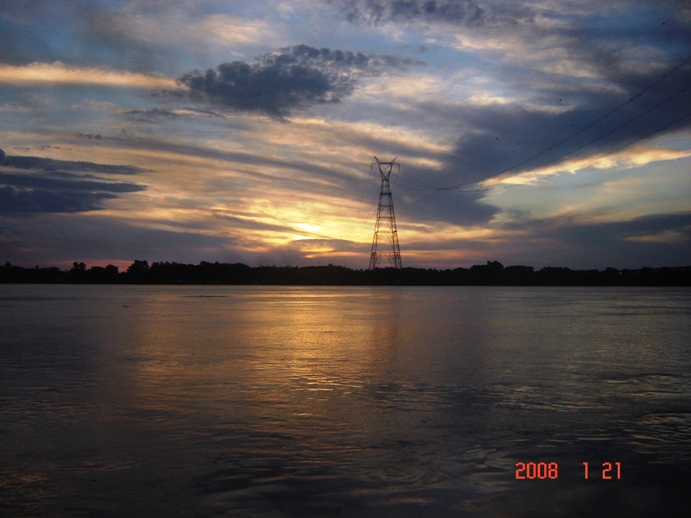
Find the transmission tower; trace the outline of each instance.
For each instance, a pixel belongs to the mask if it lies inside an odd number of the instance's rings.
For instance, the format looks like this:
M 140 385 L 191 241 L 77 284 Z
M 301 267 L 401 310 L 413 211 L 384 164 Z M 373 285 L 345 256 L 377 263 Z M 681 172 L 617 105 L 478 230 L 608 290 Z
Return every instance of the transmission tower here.
M 402 267 L 399 244 L 395 219 L 393 203 L 389 180 L 390 175 L 394 165 L 398 166 L 400 171 L 400 165 L 395 163 L 396 157 L 390 162 L 382 162 L 375 156 L 376 163 L 378 166 L 381 177 L 381 184 L 377 214 L 371 252 L 369 268 L 371 270 L 377 268 L 384 259 L 388 259 L 388 266 L 399 269 Z M 380 243 L 386 238 L 390 247 L 386 247 L 386 251 L 379 251 Z

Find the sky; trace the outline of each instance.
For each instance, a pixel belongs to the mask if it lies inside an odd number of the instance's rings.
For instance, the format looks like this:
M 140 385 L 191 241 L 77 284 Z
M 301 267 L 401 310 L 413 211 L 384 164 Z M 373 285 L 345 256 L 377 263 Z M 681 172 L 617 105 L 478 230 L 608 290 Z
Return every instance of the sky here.
M 74 261 L 125 268 L 135 260 L 197 263 L 201 261 L 290 266 L 337 264 L 361 270 L 368 267 L 381 181 L 374 157 L 401 165 L 392 171 L 391 182 L 403 267 L 463 268 L 496 260 L 506 265 L 561 266 L 577 269 L 691 266 L 691 6 L 686 0 L 293 0 L 180 0 L 3 0 L 0 4 L 0 248 L 1 263 L 69 267 Z

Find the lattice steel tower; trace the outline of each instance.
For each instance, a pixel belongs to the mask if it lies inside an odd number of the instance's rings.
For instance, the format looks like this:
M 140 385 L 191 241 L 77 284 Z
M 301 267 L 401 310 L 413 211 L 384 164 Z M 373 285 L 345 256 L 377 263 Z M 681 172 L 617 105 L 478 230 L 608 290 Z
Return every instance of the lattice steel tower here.
M 395 163 L 396 157 L 390 162 L 382 162 L 375 156 L 376 163 L 378 166 L 381 177 L 381 184 L 377 214 L 371 252 L 369 268 L 371 270 L 380 266 L 380 264 L 384 259 L 388 259 L 388 266 L 399 269 L 402 267 L 392 196 L 389 180 L 390 175 L 394 165 L 398 166 L 400 171 L 400 165 Z M 379 246 L 385 237 L 388 241 L 390 248 L 386 247 L 386 251 L 380 251 Z

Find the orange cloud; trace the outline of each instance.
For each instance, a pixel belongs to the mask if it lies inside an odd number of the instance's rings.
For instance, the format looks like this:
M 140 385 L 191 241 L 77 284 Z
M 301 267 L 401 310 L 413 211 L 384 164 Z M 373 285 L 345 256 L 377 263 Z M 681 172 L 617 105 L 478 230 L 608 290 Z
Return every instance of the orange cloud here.
M 173 88 L 177 86 L 175 80 L 161 75 L 153 75 L 113 70 L 107 70 L 95 67 L 83 68 L 71 66 L 58 61 L 53 63 L 33 63 L 23 66 L 16 66 L 0 64 L 0 83 L 18 85 L 100 85 L 133 88 Z

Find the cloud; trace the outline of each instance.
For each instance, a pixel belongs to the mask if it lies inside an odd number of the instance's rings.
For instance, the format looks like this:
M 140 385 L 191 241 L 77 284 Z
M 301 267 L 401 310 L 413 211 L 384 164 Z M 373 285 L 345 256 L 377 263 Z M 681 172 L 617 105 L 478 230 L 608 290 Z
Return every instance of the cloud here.
M 574 224 L 561 226 L 558 232 L 566 241 L 583 246 L 595 248 L 610 244 L 615 241 L 629 242 L 634 241 L 642 242 L 649 241 L 653 243 L 654 239 L 644 239 L 664 235 L 677 234 L 679 240 L 684 241 L 687 249 L 691 248 L 691 213 L 677 213 L 673 214 L 660 214 L 648 215 L 626 221 Z
M 261 169 L 249 173 L 254 180 L 262 179 L 267 180 L 274 184 L 281 182 L 288 184 L 294 184 L 299 181 L 311 182 L 313 188 L 326 190 L 331 189 L 333 185 L 321 185 L 328 179 L 333 182 L 351 178 L 335 171 L 327 165 L 312 163 L 306 160 L 302 160 L 249 150 L 245 151 L 225 151 L 220 149 L 198 145 L 172 142 L 144 137 L 131 137 L 110 137 L 102 139 L 114 146 L 124 145 L 133 149 L 141 149 L 160 153 L 159 158 L 173 159 L 177 160 L 181 157 L 193 157 L 224 161 L 230 163 L 256 166 Z M 298 171 L 316 176 L 324 181 L 315 183 L 312 178 L 296 178 L 286 174 L 286 171 Z M 262 170 L 271 172 L 262 174 Z
M 523 262 L 536 266 L 555 265 L 567 265 L 573 268 L 604 268 L 608 266 L 627 268 L 674 266 L 688 266 L 691 255 L 691 212 L 652 214 L 622 221 L 584 222 L 572 217 L 557 217 L 522 221 L 517 220 L 501 227 L 506 230 L 519 233 L 521 238 L 510 245 L 512 257 L 520 257 Z
M 529 1 L 508 2 L 501 0 L 325 0 L 331 4 L 336 5 L 344 18 L 350 22 L 371 25 L 380 25 L 392 23 L 417 23 L 440 24 L 475 28 L 504 27 L 521 23 L 533 24 L 537 18 L 554 13 L 553 7 L 547 2 L 542 3 Z M 562 11 L 568 10 L 568 6 L 563 6 Z
M 150 109 L 133 109 L 124 111 L 123 114 L 135 120 L 145 122 L 153 122 L 160 119 L 173 119 L 192 116 L 203 117 L 221 117 L 222 115 L 213 111 L 188 108 L 171 109 L 154 107 Z
M 527 0 L 508 2 L 504 0 L 324 0 L 329 4 L 334 5 L 345 19 L 353 23 L 371 24 L 406 23 L 414 23 L 418 22 L 462 26 L 469 28 L 509 27 L 524 24 L 538 28 L 549 26 L 563 28 L 576 21 L 593 16 L 608 15 L 617 10 L 624 10 L 622 17 L 640 17 L 642 11 L 655 9 L 659 13 L 677 14 L 679 18 L 688 20 L 691 13 L 691 9 L 684 0 L 660 0 L 635 2 L 638 10 L 631 9 L 633 2 L 621 1 L 604 4 L 595 0 L 587 0 L 576 2 L 559 2 Z M 611 32 L 619 29 L 626 30 L 625 25 L 606 27 Z M 674 18 L 670 17 L 666 20 L 671 24 Z
M 436 117 L 449 125 L 455 123 L 459 135 L 451 152 L 443 158 L 443 164 L 430 183 L 437 187 L 458 186 L 491 178 L 511 176 L 529 171 L 553 174 L 562 171 L 572 171 L 597 165 L 600 158 L 618 156 L 621 163 L 635 163 L 639 160 L 634 155 L 642 149 L 641 143 L 666 135 L 686 131 L 691 125 L 691 113 L 687 107 L 691 106 L 691 61 L 676 69 L 678 62 L 650 71 L 610 73 L 609 81 L 617 88 L 591 90 L 586 87 L 578 91 L 562 90 L 553 82 L 524 91 L 533 98 L 528 102 L 512 99 L 506 102 L 481 103 L 471 99 L 452 103 L 439 100 L 423 100 L 408 109 L 420 112 L 420 117 Z M 658 153 L 658 160 L 665 158 Z M 626 154 L 634 156 L 628 160 Z
M 398 155 L 403 168 L 400 176 L 397 170 L 392 178 L 396 211 L 400 221 L 449 222 L 466 225 L 487 223 L 499 210 L 483 200 L 483 192 L 438 193 L 433 197 L 417 183 L 412 183 L 407 178 L 423 178 L 428 182 L 444 181 L 446 177 L 417 162 L 426 163 L 426 159 L 442 158 L 446 149 L 424 141 L 420 135 L 403 131 L 393 131 L 390 136 L 386 134 L 386 127 L 377 124 L 355 125 L 297 118 L 293 126 L 288 143 L 295 150 L 304 144 L 306 154 L 286 157 L 266 149 L 246 147 L 246 151 L 221 149 L 187 143 L 168 142 L 146 137 L 103 137 L 100 142 L 108 146 L 123 147 L 155 153 L 158 162 L 174 164 L 184 160 L 213 178 L 213 171 L 219 168 L 226 176 L 230 170 L 236 184 L 242 185 L 249 179 L 256 195 L 263 198 L 270 193 L 282 200 L 287 196 L 293 206 L 300 199 L 298 211 L 304 213 L 308 206 L 307 197 L 325 197 L 332 211 L 342 210 L 349 214 L 358 209 L 358 217 L 364 216 L 362 211 L 369 207 L 375 207 L 380 180 L 378 174 L 370 172 L 371 149 L 385 149 L 388 158 Z M 348 146 L 341 159 L 334 164 L 326 163 L 309 154 L 308 146 Z M 263 146 L 274 144 L 282 146 L 287 142 L 280 140 L 281 129 L 269 126 L 269 130 L 262 135 Z M 335 207 L 333 196 L 343 200 L 350 200 L 348 207 Z M 217 196 L 221 187 L 216 184 L 207 194 Z M 367 216 L 366 228 L 374 224 L 374 214 Z M 224 163 L 214 165 L 210 160 Z M 366 241 L 371 238 L 367 229 Z M 230 191 L 225 196 L 235 196 Z
M 239 111 L 262 112 L 272 116 L 281 117 L 289 114 L 291 109 L 330 102 L 338 102 L 340 98 L 351 93 L 352 87 L 347 80 L 338 80 L 312 68 L 297 65 L 289 67 L 274 66 L 262 67 L 257 65 L 253 67 L 243 62 L 237 62 L 220 64 L 216 70 L 209 69 L 204 73 L 197 71 L 185 75 L 180 78 L 180 84 L 187 88 L 191 99 L 197 101 L 209 102 L 220 107 Z
M 136 183 L 100 181 L 95 176 L 70 173 L 63 170 L 94 172 L 110 174 L 135 174 L 144 170 L 130 166 L 117 166 L 84 162 L 69 162 L 36 157 L 7 156 L 1 161 L 3 168 L 10 168 L 11 172 L 4 170 L 0 173 L 0 215 L 15 216 L 36 213 L 68 213 L 87 212 L 102 209 L 104 201 L 118 198 L 124 194 L 142 191 L 147 188 Z
M 3 219 L 0 213 L 0 239 L 3 249 L 3 261 L 7 260 L 15 264 L 52 264 L 77 260 L 120 261 L 131 261 L 135 259 L 145 259 L 152 261 L 198 262 L 210 258 L 225 258 L 225 251 L 235 243 L 231 237 L 206 235 L 198 232 L 178 231 L 150 228 L 136 224 L 130 224 L 105 215 L 93 214 L 88 217 L 77 214 L 36 214 L 31 218 L 21 218 Z M 230 262 L 236 262 L 230 257 Z
M 54 191 L 34 186 L 29 189 L 18 189 L 8 185 L 0 184 L 0 214 L 8 216 L 35 213 L 66 213 L 85 212 L 102 209 L 103 200 L 118 198 L 114 194 L 102 192 L 84 192 Z
M 429 20 L 459 22 L 471 25 L 483 24 L 490 14 L 484 2 L 478 2 L 471 0 L 342 0 L 330 2 L 339 5 L 343 14 L 348 21 L 362 23 L 376 24 L 405 21 L 418 18 Z
M 239 18 L 235 18 L 220 14 L 215 14 L 207 17 L 200 23 L 200 27 L 193 27 L 189 34 L 190 39 L 198 39 L 208 38 L 204 41 L 208 43 L 220 41 L 225 44 L 234 47 L 251 44 L 262 43 L 266 44 L 267 36 L 276 38 L 276 32 L 281 32 L 282 28 L 279 26 L 270 25 L 266 20 L 252 20 Z
M 160 46 L 168 47 L 182 45 L 187 49 L 202 54 L 210 47 L 221 47 L 236 53 L 239 47 L 257 45 L 270 48 L 284 44 L 286 38 L 284 26 L 270 23 L 267 19 L 253 19 L 230 16 L 226 14 L 211 14 L 199 17 L 199 13 L 191 13 L 171 4 L 171 12 L 165 13 L 166 23 L 161 25 L 162 12 L 139 13 L 129 17 L 123 25 L 122 31 Z
M 70 65 L 57 61 L 53 63 L 34 63 L 18 66 L 14 65 L 0 64 L 0 83 L 24 86 L 69 85 L 90 85 L 135 88 L 170 88 L 175 86 L 175 80 L 159 75 L 150 75 L 132 72 L 113 70 L 108 70 L 96 67 L 82 67 Z
M 419 61 L 384 55 L 373 55 L 299 45 L 282 49 L 278 52 L 259 56 L 253 65 L 240 61 L 218 65 L 216 69 L 196 70 L 184 75 L 177 80 L 181 90 L 165 92 L 172 95 L 182 95 L 194 101 L 210 104 L 220 109 L 262 113 L 281 118 L 290 114 L 292 110 L 319 104 L 339 102 L 342 98 L 352 94 L 356 80 L 359 76 L 378 74 L 384 69 L 403 69 L 407 66 L 424 64 Z
M 331 0 L 345 18 L 357 24 L 389 25 L 420 28 L 430 37 L 442 42 L 444 37 L 461 42 L 456 48 L 461 69 L 435 91 L 427 91 L 417 82 L 410 86 L 402 80 L 395 85 L 409 101 L 396 108 L 403 116 L 449 128 L 455 125 L 456 145 L 428 182 L 436 187 L 450 187 L 539 169 L 572 170 L 575 162 L 587 167 L 589 159 L 620 150 L 654 136 L 685 130 L 691 125 L 691 117 L 684 108 L 691 105 L 691 63 L 683 61 L 691 55 L 691 9 L 680 1 L 636 2 L 636 10 L 628 0 L 605 5 L 594 1 L 555 4 L 548 1 L 442 0 Z M 423 93 L 417 101 L 405 92 L 409 89 Z M 398 94 L 389 87 L 385 99 Z M 419 179 L 431 176 L 420 171 Z
M 6 186 L 12 186 L 24 189 L 35 190 L 44 190 L 68 192 L 105 192 L 116 193 L 135 192 L 144 190 L 144 187 L 131 183 L 119 183 L 101 182 L 85 180 L 80 176 L 67 173 L 54 173 L 49 177 L 39 177 L 31 175 L 19 174 L 3 173 L 0 178 L 0 182 Z
M 28 156 L 6 156 L 5 156 L 1 149 L 0 164 L 20 169 L 38 169 L 46 171 L 75 171 L 125 175 L 134 175 L 144 173 L 145 169 L 129 165 L 121 165 L 99 164 L 90 162 L 78 161 L 66 161 L 40 157 Z

